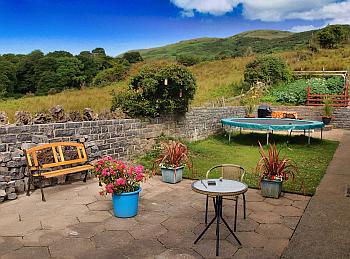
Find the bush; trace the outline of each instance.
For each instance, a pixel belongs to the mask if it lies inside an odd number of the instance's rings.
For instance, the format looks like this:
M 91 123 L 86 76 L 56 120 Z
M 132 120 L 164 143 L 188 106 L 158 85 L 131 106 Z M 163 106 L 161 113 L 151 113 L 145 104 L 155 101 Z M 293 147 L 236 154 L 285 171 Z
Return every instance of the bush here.
M 119 108 L 125 113 L 133 117 L 143 116 L 146 117 L 155 117 L 164 114 L 178 114 L 185 113 L 188 109 L 189 102 L 193 99 L 196 87 L 196 81 L 193 75 L 184 67 L 177 65 L 168 65 L 163 67 L 157 66 L 146 66 L 135 76 L 130 81 L 129 89 L 126 93 L 113 94 L 113 97 L 111 110 L 113 111 Z
M 127 69 L 127 67 L 121 64 L 116 64 L 114 67 L 103 70 L 98 73 L 95 77 L 93 81 L 93 84 L 96 85 L 101 86 L 114 82 L 120 81 L 124 79 L 126 75 Z
M 250 62 L 246 66 L 244 74 L 244 79 L 248 84 L 252 85 L 258 82 L 262 82 L 268 85 L 273 85 L 278 83 L 290 81 L 291 77 L 291 73 L 287 65 L 281 58 L 273 56 L 261 56 Z
M 128 61 L 129 63 L 133 63 L 142 62 L 143 60 L 142 56 L 141 55 L 138 51 L 133 51 L 125 53 L 124 52 L 123 59 L 124 59 Z
M 193 55 L 180 55 L 176 57 L 176 61 L 180 64 L 186 66 L 191 66 L 196 64 L 200 62 L 201 61 L 200 58 L 197 57 Z
M 323 29 L 318 32 L 317 35 L 319 42 L 319 43 L 322 48 L 327 48 L 329 49 L 338 47 L 340 45 L 345 42 L 349 34 L 349 33 L 345 28 L 344 26 L 340 25 L 330 25 Z

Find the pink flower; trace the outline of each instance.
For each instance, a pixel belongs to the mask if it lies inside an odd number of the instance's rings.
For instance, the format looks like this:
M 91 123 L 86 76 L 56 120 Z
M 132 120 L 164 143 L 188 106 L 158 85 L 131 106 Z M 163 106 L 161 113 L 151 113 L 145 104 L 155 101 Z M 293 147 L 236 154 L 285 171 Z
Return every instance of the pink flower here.
M 108 176 L 111 174 L 109 173 L 107 168 L 106 168 L 102 170 L 102 175 L 104 176 Z
M 126 183 L 126 179 L 122 178 L 118 178 L 116 181 L 116 185 L 118 186 L 121 185 L 125 185 Z
M 96 169 L 96 172 L 98 172 L 102 169 L 101 168 L 99 165 Z
M 140 165 L 135 168 L 136 174 L 138 174 L 143 173 L 144 169 L 145 168 L 141 165 Z
M 138 175 L 137 173 L 136 180 L 136 181 L 140 181 L 144 178 L 144 174 L 143 173 L 139 173 Z

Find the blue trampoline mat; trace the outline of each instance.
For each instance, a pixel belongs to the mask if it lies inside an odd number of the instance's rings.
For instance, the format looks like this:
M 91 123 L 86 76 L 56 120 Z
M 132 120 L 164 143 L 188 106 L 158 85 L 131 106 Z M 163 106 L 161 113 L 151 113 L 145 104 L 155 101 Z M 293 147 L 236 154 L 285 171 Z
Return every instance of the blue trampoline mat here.
M 277 131 L 282 130 L 307 130 L 321 128 L 325 126 L 323 122 L 317 121 L 306 120 L 288 119 L 264 118 L 228 118 L 226 119 L 222 119 L 221 122 L 223 125 L 227 125 L 235 127 L 251 129 L 264 130 L 273 130 Z

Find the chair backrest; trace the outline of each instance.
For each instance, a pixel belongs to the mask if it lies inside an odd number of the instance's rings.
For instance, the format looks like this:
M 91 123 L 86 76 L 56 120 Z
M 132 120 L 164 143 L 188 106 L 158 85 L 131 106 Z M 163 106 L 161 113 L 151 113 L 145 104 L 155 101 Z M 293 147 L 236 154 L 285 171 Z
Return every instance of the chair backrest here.
M 206 176 L 207 179 L 213 174 L 219 175 L 224 179 L 234 180 L 243 182 L 245 172 L 244 168 L 238 165 L 230 164 L 220 164 L 222 165 L 217 165 L 211 168 L 207 171 Z
M 28 168 L 31 170 L 46 169 L 61 166 L 73 164 L 78 163 L 83 163 L 88 160 L 84 145 L 82 143 L 70 142 L 58 142 L 52 143 L 45 144 L 38 146 L 25 150 Z

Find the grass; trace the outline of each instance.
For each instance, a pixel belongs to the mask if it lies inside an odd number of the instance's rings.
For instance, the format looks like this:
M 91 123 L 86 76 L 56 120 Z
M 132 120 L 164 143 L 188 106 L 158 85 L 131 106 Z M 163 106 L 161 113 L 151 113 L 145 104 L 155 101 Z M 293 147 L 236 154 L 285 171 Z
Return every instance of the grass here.
M 265 143 L 266 134 L 255 133 L 245 134 L 240 135 L 236 133 L 229 144 L 227 137 L 223 136 L 212 136 L 204 140 L 187 143 L 190 150 L 193 163 L 193 171 L 186 168 L 184 176 L 195 179 L 203 179 L 207 170 L 216 164 L 231 163 L 241 165 L 246 169 L 245 181 L 251 187 L 258 188 L 259 177 L 255 169 L 260 156 L 257 142 Z M 285 155 L 297 164 L 299 171 L 294 180 L 289 180 L 283 184 L 284 191 L 308 195 L 313 195 L 322 178 L 325 173 L 328 166 L 338 145 L 336 141 L 312 139 L 312 145 L 307 145 L 307 139 L 303 136 L 294 136 L 290 138 L 287 136 L 277 134 L 273 136 L 273 140 L 281 151 L 281 155 Z M 143 164 L 148 168 L 152 167 L 152 161 L 159 151 L 153 150 L 140 157 L 138 162 Z M 212 175 L 216 178 L 220 175 Z
M 14 115 L 16 111 L 28 111 L 34 114 L 34 113 L 46 110 L 56 105 L 62 105 L 66 112 L 73 111 L 81 111 L 85 108 L 89 107 L 93 109 L 94 112 L 99 112 L 103 110 L 109 110 L 111 106 L 111 101 L 112 97 L 111 94 L 112 90 L 120 89 L 125 87 L 125 82 L 120 82 L 122 83 L 115 84 L 100 88 L 86 88 L 79 90 L 67 90 L 54 95 L 25 97 L 24 98 L 4 100 L 0 101 L 0 111 L 5 111 L 11 122 L 14 122 Z

